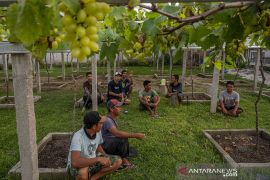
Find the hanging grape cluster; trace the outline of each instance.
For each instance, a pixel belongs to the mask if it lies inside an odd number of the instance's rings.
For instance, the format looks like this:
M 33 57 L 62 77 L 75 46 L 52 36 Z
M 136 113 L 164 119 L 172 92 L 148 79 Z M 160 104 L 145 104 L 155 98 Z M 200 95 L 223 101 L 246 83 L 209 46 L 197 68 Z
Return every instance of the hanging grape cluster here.
M 64 40 L 65 35 L 60 31 L 59 32 L 58 28 L 52 28 L 54 29 L 50 31 L 50 35 L 47 40 L 48 42 L 48 47 L 52 49 L 56 49 L 58 48 L 60 43 Z
M 66 32 L 65 36 L 65 40 L 69 43 L 71 51 L 72 56 L 80 60 L 84 60 L 94 52 L 98 52 L 99 48 L 97 41 L 98 41 L 98 34 L 97 21 L 103 20 L 105 15 L 110 11 L 110 7 L 108 4 L 95 2 L 95 0 L 81 0 L 81 7 L 78 12 L 74 14 L 66 7 L 63 2 L 59 6 L 60 11 L 64 12 L 64 16 L 62 18 L 62 24 L 65 32 Z
M 243 55 L 246 48 L 244 42 L 239 40 L 234 39 L 232 42 L 226 44 L 226 54 L 230 56 L 231 58 L 235 59 L 241 55 L 242 53 Z
M 270 37 L 270 10 L 267 10 L 263 11 L 261 16 L 260 19 L 260 24 L 263 30 L 265 36 L 266 36 Z

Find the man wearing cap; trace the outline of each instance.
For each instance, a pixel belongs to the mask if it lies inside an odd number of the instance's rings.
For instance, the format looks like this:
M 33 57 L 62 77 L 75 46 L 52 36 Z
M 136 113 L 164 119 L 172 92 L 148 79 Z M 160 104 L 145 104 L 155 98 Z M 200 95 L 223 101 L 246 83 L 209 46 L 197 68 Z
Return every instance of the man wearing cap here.
M 101 131 L 102 131 L 102 135 L 104 140 L 102 146 L 106 153 L 115 155 L 119 155 L 122 159 L 122 167 L 125 168 L 130 168 L 134 167 L 134 165 L 128 161 L 127 157 L 129 156 L 130 152 L 128 140 L 128 138 L 144 139 L 145 138 L 145 134 L 141 133 L 132 133 L 119 130 L 117 119 L 119 117 L 121 110 L 121 104 L 118 100 L 114 99 L 110 99 L 107 103 L 108 114 Z
M 143 83 L 144 89 L 139 92 L 139 99 L 140 103 L 139 106 L 140 110 L 147 110 L 149 111 L 151 116 L 157 118 L 160 116 L 157 113 L 157 108 L 160 101 L 160 98 L 155 90 L 152 90 L 151 85 L 151 81 L 147 80 L 146 79 Z
M 109 101 L 111 99 L 117 99 L 119 101 L 124 101 L 124 97 L 123 90 L 120 80 L 121 82 L 121 73 L 117 72 L 116 72 L 114 77 L 112 81 L 109 82 L 108 87 L 108 97 L 107 101 Z
M 87 72 L 86 75 L 87 80 L 83 83 L 84 94 L 83 98 L 84 102 L 84 106 L 82 107 L 90 108 L 90 107 L 92 103 L 92 74 L 91 72 Z M 98 85 L 97 89 L 98 95 L 97 99 L 98 97 L 98 104 L 99 104 L 105 101 L 105 97 L 102 94 L 100 90 L 100 88 Z
M 87 179 L 95 180 L 118 169 L 122 165 L 122 160 L 116 156 L 110 156 L 106 155 L 101 145 L 103 143 L 103 139 L 100 131 L 104 122 L 107 117 L 101 117 L 98 112 L 94 111 L 87 113 L 84 118 L 84 127 L 82 128 L 73 135 L 70 147 L 67 166 L 68 170 L 71 175 L 76 177 L 76 180 L 89 180 Z M 104 154 L 100 157 L 97 157 L 97 153 Z

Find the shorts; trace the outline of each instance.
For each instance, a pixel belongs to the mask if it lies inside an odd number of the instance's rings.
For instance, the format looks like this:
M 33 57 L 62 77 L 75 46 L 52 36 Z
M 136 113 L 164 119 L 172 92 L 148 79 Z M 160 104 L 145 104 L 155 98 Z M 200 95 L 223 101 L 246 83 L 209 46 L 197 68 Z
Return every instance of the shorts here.
M 93 175 L 100 171 L 102 169 L 102 165 L 99 163 L 95 163 L 97 164 L 88 167 L 88 171 L 89 175 Z M 98 154 L 100 155 L 97 155 L 97 157 L 108 157 L 110 160 L 112 165 L 113 164 L 118 160 L 121 159 L 119 156 L 114 155 L 110 155 L 106 154 L 107 155 L 102 154 Z M 75 168 L 70 167 L 72 166 L 68 166 L 68 171 L 71 176 L 76 177 L 78 175 L 79 171 L 79 169 Z
M 236 107 L 234 106 L 230 107 L 225 107 L 226 110 L 229 111 L 234 109 Z
M 140 103 L 139 106 L 139 110 L 143 111 L 144 110 L 148 110 L 146 106 L 144 104 Z M 152 106 L 149 107 L 152 109 L 154 109 L 154 107 Z

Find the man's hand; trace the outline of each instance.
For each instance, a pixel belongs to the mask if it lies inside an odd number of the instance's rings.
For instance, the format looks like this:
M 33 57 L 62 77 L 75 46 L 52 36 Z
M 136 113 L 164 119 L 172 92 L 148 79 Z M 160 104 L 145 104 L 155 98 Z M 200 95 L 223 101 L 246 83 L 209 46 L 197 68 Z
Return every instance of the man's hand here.
M 228 114 L 228 112 L 225 108 L 223 110 L 222 108 L 222 112 L 225 114 Z
M 98 157 L 98 162 L 101 163 L 104 167 L 108 167 L 112 164 L 111 163 L 109 159 L 110 158 L 104 157 Z
M 232 114 L 235 115 L 236 115 L 237 111 L 237 109 L 233 109 Z
M 136 133 L 136 139 L 140 139 L 141 140 L 145 138 L 145 134 L 141 133 Z

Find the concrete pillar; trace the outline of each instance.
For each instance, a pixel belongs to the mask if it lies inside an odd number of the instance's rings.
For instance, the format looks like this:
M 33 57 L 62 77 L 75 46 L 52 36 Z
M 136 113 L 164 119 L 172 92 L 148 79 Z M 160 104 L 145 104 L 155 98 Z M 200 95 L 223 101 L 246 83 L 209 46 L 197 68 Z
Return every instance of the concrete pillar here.
M 9 54 L 5 54 L 7 55 L 3 54 L 2 56 L 3 62 L 3 68 L 5 75 L 5 79 L 8 84 L 9 81 L 8 66 L 8 58 Z
M 36 77 L 37 89 L 38 93 L 41 93 L 41 87 L 40 72 L 40 65 L 39 61 L 36 61 L 35 64 L 36 68 L 35 66 L 36 70 Z
M 212 88 L 211 92 L 212 90 L 211 99 L 211 105 L 210 112 L 212 113 L 216 113 L 216 110 L 218 98 L 218 92 L 219 80 L 220 70 L 218 69 L 214 66 L 214 69 L 212 83 Z
M 98 55 L 94 54 L 94 58 L 93 56 L 91 63 L 92 61 L 92 66 L 91 64 L 92 70 L 92 109 L 93 111 L 97 111 L 98 109 L 98 102 L 97 95 L 98 97 L 97 86 L 97 56 Z
M 80 66 L 78 58 L 77 60 L 77 72 L 78 74 L 80 70 Z
M 111 61 L 107 60 L 107 82 L 108 84 L 111 80 L 111 67 L 110 62 Z
M 258 78 L 260 63 L 261 54 L 261 50 L 260 47 L 257 51 L 257 57 L 256 59 L 254 69 L 255 67 L 254 72 L 254 84 L 253 89 L 255 92 L 257 88 Z
M 207 65 L 205 65 L 206 51 L 204 51 L 203 54 L 203 62 L 204 64 L 202 69 L 202 73 L 205 74 L 205 66 Z
M 186 72 L 187 58 L 188 53 L 187 50 L 184 50 L 183 55 L 182 70 L 182 90 L 184 91 L 186 78 L 185 75 L 186 77 Z
M 13 76 L 13 83 L 15 100 L 16 116 L 17 128 L 18 140 L 20 155 L 21 168 L 22 176 L 22 180 L 35 180 L 39 179 L 38 166 L 38 160 L 36 138 L 36 122 L 34 110 L 33 90 L 33 86 L 32 65 L 30 58 L 30 54 L 12 54 Z
M 61 55 L 61 59 L 62 69 L 62 80 L 65 81 L 65 63 L 64 54 L 62 51 Z
M 114 76 L 116 72 L 116 67 L 117 63 L 116 65 L 117 61 L 118 55 L 117 53 L 114 61 L 114 65 L 113 74 Z
M 224 80 L 224 75 L 225 67 L 226 55 L 225 51 L 222 51 L 222 68 L 221 75 L 221 79 Z
M 165 56 L 166 55 L 162 54 L 162 65 L 161 74 L 163 77 L 164 73 L 164 62 Z
M 172 52 L 171 48 L 169 51 L 170 59 L 170 81 L 172 77 L 172 75 L 173 61 Z

